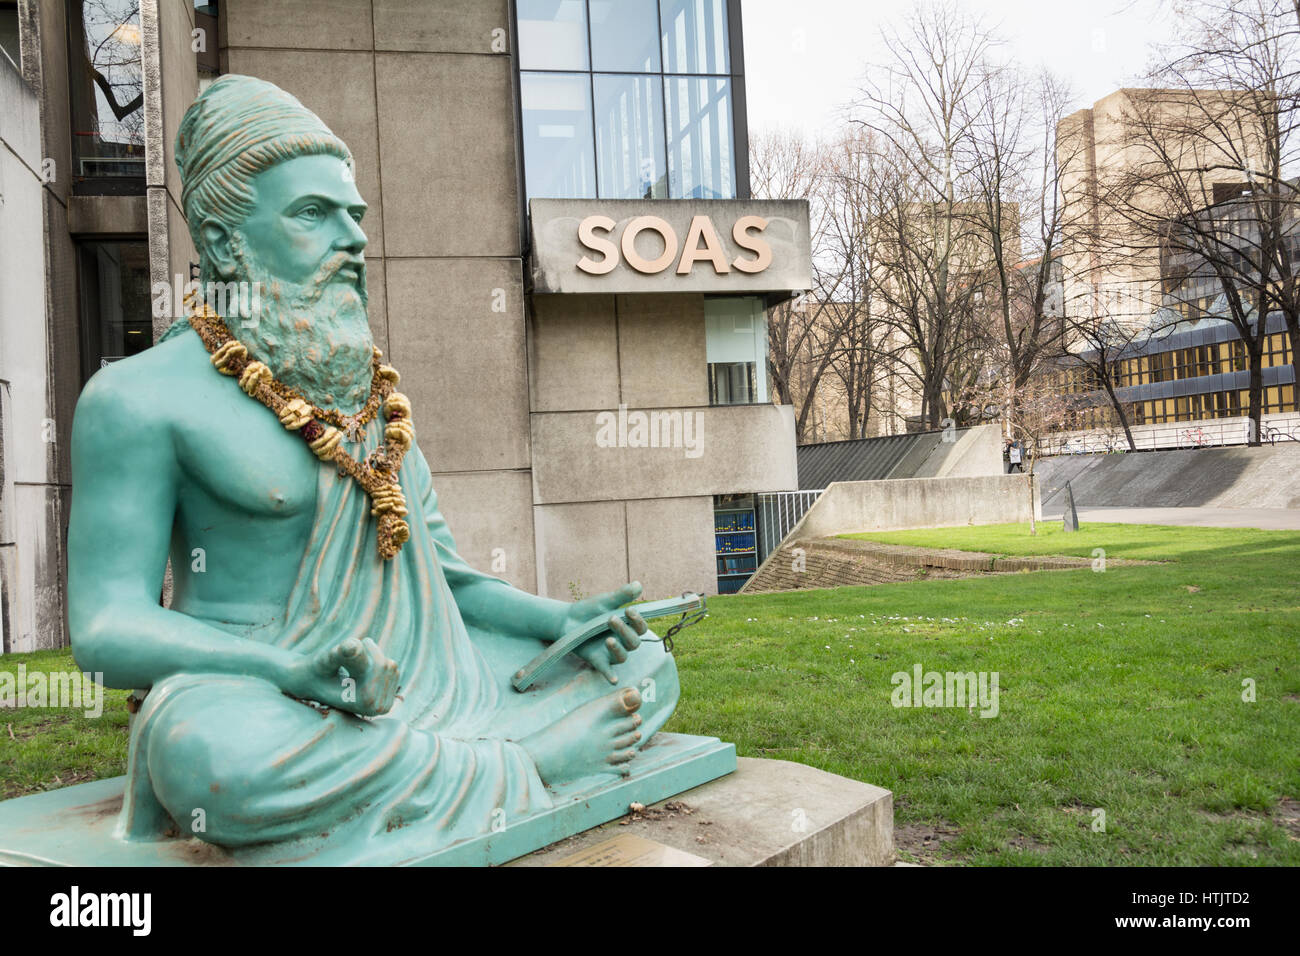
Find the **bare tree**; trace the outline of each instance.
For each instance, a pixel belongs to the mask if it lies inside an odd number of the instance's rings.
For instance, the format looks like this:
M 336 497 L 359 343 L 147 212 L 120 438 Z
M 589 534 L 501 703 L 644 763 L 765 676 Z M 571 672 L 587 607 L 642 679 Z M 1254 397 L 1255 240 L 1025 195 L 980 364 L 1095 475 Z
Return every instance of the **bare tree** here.
M 1127 159 L 1098 180 L 1099 199 L 1108 224 L 1093 236 L 1100 254 L 1114 260 L 1144 258 L 1162 282 L 1152 293 L 1153 306 L 1172 306 L 1185 318 L 1200 318 L 1209 299 L 1223 304 L 1215 315 L 1233 324 L 1245 348 L 1252 444 L 1260 442 L 1264 392 L 1263 370 L 1270 312 L 1283 315 L 1293 353 L 1293 371 L 1300 356 L 1300 291 L 1295 270 L 1300 228 L 1300 197 L 1296 185 L 1300 85 L 1294 5 L 1275 0 L 1189 0 L 1179 6 L 1181 30 L 1177 41 L 1163 48 L 1148 78 L 1149 89 L 1129 91 L 1119 144 Z
M 973 343 L 970 319 L 979 289 L 975 280 L 986 247 L 972 220 L 970 159 L 981 83 L 987 82 L 989 52 L 996 42 L 980 21 L 969 17 L 955 2 L 919 6 L 899 31 L 884 36 L 893 59 L 871 70 L 855 108 L 855 122 L 874 132 L 889 160 L 893 174 L 881 182 L 888 205 L 876 221 L 878 276 L 874 293 L 883 315 L 907 347 L 902 361 L 916 379 L 922 399 L 922 416 L 936 428 L 948 414 L 948 398 L 954 388 L 953 373 L 969 356 Z

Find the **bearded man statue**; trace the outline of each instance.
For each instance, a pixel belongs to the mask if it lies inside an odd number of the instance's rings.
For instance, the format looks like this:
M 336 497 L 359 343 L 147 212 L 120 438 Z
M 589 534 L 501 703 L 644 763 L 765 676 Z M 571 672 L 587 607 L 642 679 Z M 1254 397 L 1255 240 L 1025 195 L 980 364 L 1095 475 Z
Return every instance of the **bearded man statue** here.
M 115 839 L 132 843 L 199 839 L 259 861 L 392 862 L 427 859 L 443 848 L 539 818 L 628 781 L 657 760 L 652 740 L 679 699 L 675 663 L 635 611 L 619 610 L 641 592 L 638 584 L 575 604 L 540 598 L 471 568 L 458 555 L 415 435 L 420 417 L 438 409 L 411 407 L 372 342 L 367 317 L 364 211 L 347 146 L 291 95 L 254 77 L 224 76 L 202 93 L 183 118 L 176 144 L 186 218 L 200 258 L 201 284 L 257 289 L 257 309 L 219 314 L 201 301 L 151 349 L 99 371 L 80 397 L 73 430 L 73 502 L 69 536 L 70 624 L 77 663 L 110 686 L 146 692 L 132 725 L 127 775 Z M 550 643 L 604 613 L 610 627 L 521 694 L 511 686 L 510 675 Z M 169 607 L 159 602 L 169 555 L 175 585 Z M 552 827 L 529 838 L 538 846 L 567 834 Z

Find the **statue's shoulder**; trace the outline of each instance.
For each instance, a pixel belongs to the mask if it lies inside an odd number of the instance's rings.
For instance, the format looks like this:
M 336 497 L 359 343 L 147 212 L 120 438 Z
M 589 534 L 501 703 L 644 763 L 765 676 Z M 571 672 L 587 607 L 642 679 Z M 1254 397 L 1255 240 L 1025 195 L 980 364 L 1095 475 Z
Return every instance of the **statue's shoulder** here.
M 195 406 L 202 403 L 213 379 L 220 380 L 213 372 L 206 349 L 196 333 L 187 330 L 138 354 L 105 366 L 93 375 L 79 397 L 76 412 L 77 420 L 109 418 L 146 430 L 167 426 L 181 417 L 189 415 Z

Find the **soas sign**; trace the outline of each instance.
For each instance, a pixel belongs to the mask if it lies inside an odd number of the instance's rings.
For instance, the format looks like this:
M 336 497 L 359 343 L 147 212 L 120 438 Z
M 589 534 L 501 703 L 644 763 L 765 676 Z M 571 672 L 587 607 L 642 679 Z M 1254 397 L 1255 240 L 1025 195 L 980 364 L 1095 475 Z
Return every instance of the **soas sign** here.
M 716 274 L 728 274 L 732 269 L 749 274 L 761 273 L 772 263 L 771 245 L 758 235 L 767 227 L 767 220 L 757 215 L 740 216 L 733 225 L 731 238 L 736 247 L 752 255 L 739 255 L 729 260 L 723 242 L 709 216 L 696 214 L 691 221 L 684 242 L 680 242 L 674 228 L 661 217 L 647 215 L 637 216 L 628 221 L 617 243 L 612 236 L 618 224 L 608 216 L 592 215 L 581 220 L 578 230 L 579 241 L 590 252 L 600 254 L 598 259 L 585 254 L 577 263 L 579 269 L 591 275 L 602 275 L 612 272 L 622 260 L 639 273 L 658 274 L 669 268 L 675 261 L 677 275 L 689 275 L 697 262 L 709 262 Z M 656 232 L 663 245 L 662 255 L 648 260 L 637 250 L 636 241 L 642 232 Z

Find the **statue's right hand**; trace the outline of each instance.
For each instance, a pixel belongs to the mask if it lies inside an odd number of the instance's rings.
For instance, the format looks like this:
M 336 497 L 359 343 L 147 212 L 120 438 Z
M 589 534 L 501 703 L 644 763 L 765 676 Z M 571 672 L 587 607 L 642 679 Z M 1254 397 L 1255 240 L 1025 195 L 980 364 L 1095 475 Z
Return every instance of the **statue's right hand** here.
M 383 654 L 373 640 L 350 638 L 333 647 L 302 657 L 295 667 L 293 694 L 362 716 L 375 716 L 387 713 L 393 706 L 399 686 L 399 675 L 396 663 Z

